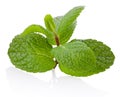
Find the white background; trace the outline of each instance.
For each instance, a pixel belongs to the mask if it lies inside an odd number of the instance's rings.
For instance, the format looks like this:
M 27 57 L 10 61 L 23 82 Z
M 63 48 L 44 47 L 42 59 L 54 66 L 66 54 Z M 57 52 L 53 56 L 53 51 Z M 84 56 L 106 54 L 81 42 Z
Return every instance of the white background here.
M 119 0 L 0 0 L 0 97 L 120 97 L 120 64 L 119 60 L 120 56 L 120 34 L 119 36 L 120 30 L 120 5 Z M 53 75 L 51 70 L 45 73 L 36 73 L 38 74 L 28 73 L 23 71 L 15 68 L 11 63 L 8 57 L 7 52 L 9 44 L 14 36 L 22 32 L 25 28 L 31 24 L 40 24 L 44 26 L 43 20 L 45 15 L 49 13 L 53 15 L 53 17 L 63 15 L 69 10 L 74 7 L 80 5 L 86 6 L 84 10 L 78 19 L 78 23 L 75 31 L 72 38 L 83 38 L 81 39 L 91 38 L 99 40 L 105 43 L 110 46 L 116 57 L 114 64 L 111 68 L 101 73 L 87 77 L 82 77 L 78 78 L 69 76 L 61 72 L 57 66 L 56 71 L 55 69 L 56 75 Z

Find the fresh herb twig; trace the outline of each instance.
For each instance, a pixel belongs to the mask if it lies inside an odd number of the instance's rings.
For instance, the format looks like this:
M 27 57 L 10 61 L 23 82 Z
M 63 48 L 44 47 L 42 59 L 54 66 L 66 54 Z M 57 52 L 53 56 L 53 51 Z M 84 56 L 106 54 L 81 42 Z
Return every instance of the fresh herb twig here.
M 76 26 L 76 20 L 77 18 L 83 10 L 85 8 L 82 6 L 77 6 L 72 9 L 63 16 L 56 17 L 54 18 L 49 14 L 46 15 L 44 19 L 45 24 L 46 28 L 45 28 L 40 25 L 33 24 L 28 27 L 19 35 L 15 36 L 15 37 L 12 41 L 8 50 L 8 54 L 12 63 L 18 68 L 29 72 L 35 72 L 33 73 L 40 72 L 45 72 L 52 69 L 56 68 L 57 64 L 59 67 L 64 73 L 74 76 L 88 76 L 99 73 L 104 71 L 111 66 L 114 62 L 115 57 L 113 53 L 109 47 L 103 43 L 94 39 L 87 39 L 83 40 L 77 39 L 71 40 L 69 43 L 68 41 L 72 35 Z M 56 44 L 56 47 L 52 46 Z M 46 37 L 43 36 L 44 33 Z

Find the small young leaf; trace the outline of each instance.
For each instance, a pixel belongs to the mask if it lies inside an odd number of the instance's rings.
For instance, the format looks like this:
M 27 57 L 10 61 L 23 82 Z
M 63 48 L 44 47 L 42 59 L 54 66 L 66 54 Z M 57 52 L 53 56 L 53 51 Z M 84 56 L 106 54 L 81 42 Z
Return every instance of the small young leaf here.
M 79 7 L 75 7 L 69 11 L 69 12 L 64 15 L 60 21 L 58 28 L 56 31 L 57 31 L 60 41 L 61 44 L 63 44 L 67 42 L 70 38 L 74 30 L 76 23 L 77 22 L 75 22 L 77 18 L 84 8 L 83 6 L 77 6 Z
M 73 42 L 62 45 L 53 49 L 51 52 L 57 60 L 59 64 L 59 66 L 62 72 L 63 71 L 65 73 L 66 73 L 73 76 L 88 76 L 93 74 L 93 73 L 92 69 L 93 71 L 96 67 L 96 60 L 95 56 L 93 52 L 86 44 L 82 42 L 76 42 L 78 41 L 74 42 Z
M 26 35 L 31 33 L 38 32 L 43 34 L 47 36 L 48 36 L 48 31 L 44 28 L 41 26 L 39 25 L 33 24 L 29 26 L 23 31 L 24 32 L 20 35 L 22 36 L 26 36 Z
M 67 42 L 70 38 L 76 26 L 77 21 L 75 20 L 76 21 L 72 22 L 72 24 L 67 27 L 66 26 L 66 30 L 65 28 L 62 33 L 57 32 L 59 33 L 57 33 L 60 38 L 59 37 L 60 41 L 61 45 L 62 44 Z M 56 32 L 58 29 L 60 24 L 63 17 L 64 16 L 60 16 L 55 18 L 54 17 L 54 21 L 56 25 Z
M 49 14 L 45 16 L 44 21 L 47 29 L 53 33 L 57 32 L 54 30 L 56 29 L 53 18 L 51 18 L 53 17 Z
M 72 9 L 67 13 L 63 16 L 61 16 L 54 18 L 54 21 L 53 18 L 52 19 L 51 15 L 47 15 L 44 20 L 45 20 L 45 24 L 48 30 L 49 30 L 48 39 L 49 43 L 53 45 L 56 45 L 54 34 L 50 32 L 56 32 L 57 37 L 58 36 L 60 44 L 63 44 L 67 42 L 70 38 L 71 37 L 74 30 L 76 26 L 76 20 L 77 18 L 84 8 L 83 6 L 77 6 L 79 7 L 75 7 Z
M 54 22 L 56 26 L 56 31 L 58 29 L 60 22 L 63 17 L 64 16 L 58 16 L 54 18 Z
M 48 33 L 47 37 L 48 41 L 51 45 L 59 45 L 59 36 L 57 34 L 56 30 L 56 26 L 54 22 L 54 20 L 51 15 L 46 15 L 44 19 L 45 23 Z
M 47 39 L 40 35 L 35 33 L 30 33 L 32 34 L 28 34 L 24 36 L 19 35 L 15 37 L 10 45 L 10 47 L 8 51 L 8 54 L 11 60 L 11 61 L 16 67 L 29 72 L 44 72 L 50 70 L 55 66 L 55 61 L 54 63 L 53 57 L 50 52 L 52 48 L 51 45 L 48 44 Z
M 31 33 L 38 32 L 41 34 L 44 34 L 47 38 L 48 42 L 51 44 L 57 44 L 55 42 L 55 38 L 54 33 L 51 32 L 47 30 L 43 27 L 39 25 L 33 24 L 29 26 L 22 32 L 24 33 L 21 33 L 21 36 L 26 36 L 26 35 Z
M 63 33 L 65 34 L 58 35 L 58 32 L 55 33 L 59 36 L 58 37 L 60 36 L 62 38 L 59 38 L 60 43 L 66 43 L 69 39 L 73 32 L 76 26 L 76 21 L 74 21 L 71 25 L 66 28 Z M 49 31 L 49 36 L 47 37 L 50 44 L 55 45 L 56 45 L 54 34 Z M 61 20 L 63 16 L 59 16 L 54 18 L 54 22 L 56 27 L 56 32 L 59 27 Z M 67 33 L 66 34 L 66 32 L 67 32 Z

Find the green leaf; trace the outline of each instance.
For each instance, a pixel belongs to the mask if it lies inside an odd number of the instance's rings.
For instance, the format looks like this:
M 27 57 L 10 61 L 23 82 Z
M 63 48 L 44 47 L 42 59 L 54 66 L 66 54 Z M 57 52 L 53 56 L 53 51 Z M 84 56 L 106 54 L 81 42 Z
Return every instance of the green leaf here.
M 33 33 L 37 32 L 41 34 L 43 34 L 47 37 L 47 41 L 48 40 L 50 44 L 56 44 L 55 39 L 54 33 L 53 33 L 49 31 L 43 27 L 39 25 L 35 24 L 33 24 L 29 26 L 22 32 L 24 33 L 21 33 L 21 36 L 25 36 L 31 33 Z
M 62 71 L 67 74 L 74 76 L 88 76 L 93 74 L 93 71 L 96 67 L 96 59 L 94 54 L 92 50 L 84 43 L 79 41 L 74 41 L 76 42 L 67 43 L 58 47 L 54 48 L 51 52 L 57 60 L 59 64 L 59 66 L 61 70 Z
M 77 18 L 84 8 L 83 6 L 77 6 L 79 7 L 75 7 L 68 12 L 63 16 L 60 16 L 56 17 L 53 19 L 51 15 L 47 15 L 44 20 L 45 20 L 45 24 L 47 28 L 49 33 L 48 36 L 48 40 L 51 45 L 56 45 L 55 39 L 55 35 L 52 33 L 50 32 L 57 32 L 55 33 L 59 39 L 60 44 L 63 44 L 67 42 L 70 38 L 71 37 L 74 30 L 76 26 L 76 20 Z
M 67 42 L 70 38 L 73 32 L 76 25 L 76 22 L 75 22 L 77 18 L 84 8 L 83 6 L 77 6 L 79 7 L 75 7 L 72 9 L 62 17 L 58 26 L 56 30 L 58 34 L 60 41 L 61 44 L 63 44 Z
M 48 33 L 49 31 L 48 38 L 47 36 L 48 42 L 52 45 L 56 45 L 55 36 L 54 32 L 53 34 L 49 29 Z M 59 26 L 61 18 L 63 17 L 61 16 L 57 17 L 56 16 L 53 20 L 54 23 L 56 28 L 55 30 L 57 30 Z M 59 37 L 57 33 L 56 31 L 56 35 L 58 36 Z
M 91 48 L 94 53 L 96 57 L 96 61 L 97 59 L 96 63 L 97 67 L 96 68 L 95 73 L 98 73 L 104 71 L 111 66 L 114 62 L 115 57 L 113 53 L 109 47 L 101 42 L 96 40 L 90 39 L 85 39 L 87 40 L 82 40 L 82 43 L 83 41 L 86 45 L 87 43 L 87 46 Z
M 57 31 L 56 34 L 59 36 L 57 37 L 61 37 L 63 38 L 59 38 L 60 43 L 66 43 L 69 39 L 73 32 L 76 26 L 77 21 L 74 21 L 72 24 L 65 29 L 64 33 L 65 33 L 67 34 L 64 34 L 58 35 L 58 33 Z M 56 45 L 55 38 L 54 34 L 49 31 L 48 30 L 49 34 L 48 40 L 51 45 Z M 63 16 L 59 16 L 54 18 L 54 22 L 56 27 L 56 32 L 59 27 L 59 25 Z M 67 32 L 68 33 L 66 33 L 66 32 Z
M 56 26 L 56 29 L 57 31 L 60 24 L 61 20 L 63 17 L 64 16 L 58 16 L 54 18 L 54 22 Z
M 73 23 L 72 21 L 72 24 L 67 27 L 65 27 L 67 28 L 63 30 L 62 33 L 57 32 L 59 33 L 57 33 L 59 37 L 60 41 L 61 44 L 66 43 L 70 38 L 71 37 L 74 30 L 76 26 L 77 22 L 76 19 Z M 58 29 L 60 24 L 63 17 L 64 16 L 60 16 L 55 18 L 54 19 L 56 26 L 56 32 Z
M 45 16 L 44 20 L 46 28 L 53 33 L 57 32 L 54 30 L 56 29 L 53 18 L 51 18 L 53 17 L 49 14 Z
M 8 51 L 8 54 L 11 60 L 11 61 L 16 67 L 29 72 L 44 72 L 50 70 L 55 66 L 55 61 L 54 63 L 53 57 L 50 52 L 52 48 L 52 47 L 47 41 L 47 39 L 40 35 L 35 33 L 30 33 L 32 34 L 26 34 L 25 36 L 19 35 L 15 37 L 10 45 L 10 47 Z
M 48 31 L 46 29 L 39 25 L 33 24 L 29 26 L 23 31 L 24 32 L 20 35 L 22 36 L 26 36 L 26 35 L 31 33 L 38 32 L 47 36 L 48 36 Z

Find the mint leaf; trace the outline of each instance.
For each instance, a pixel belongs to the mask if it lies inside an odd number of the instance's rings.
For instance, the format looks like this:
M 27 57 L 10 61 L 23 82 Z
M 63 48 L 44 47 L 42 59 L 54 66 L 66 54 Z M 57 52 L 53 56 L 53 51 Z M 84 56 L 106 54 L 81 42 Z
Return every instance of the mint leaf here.
M 66 30 L 65 28 L 62 33 L 57 32 L 59 33 L 57 33 L 59 37 L 60 41 L 61 44 L 66 43 L 70 38 L 76 26 L 77 21 L 75 20 L 72 24 L 67 27 L 66 26 Z M 54 19 L 56 26 L 56 32 L 58 29 L 60 24 L 63 17 L 64 16 L 58 16 L 60 17 L 55 17 Z
M 59 36 L 57 34 L 56 30 L 56 26 L 54 22 L 54 20 L 51 15 L 46 15 L 44 19 L 45 23 L 46 26 L 49 33 L 47 39 L 48 37 L 48 41 L 51 45 L 52 44 L 59 46 L 60 45 Z
M 88 39 L 84 40 L 72 40 L 72 42 L 78 41 L 83 42 L 89 47 L 90 47 L 92 51 L 93 51 L 95 56 L 96 56 L 96 70 L 95 68 L 94 73 L 98 73 L 104 71 L 112 65 L 114 61 L 115 57 L 113 53 L 109 47 L 101 42 L 96 40 L 91 39 Z
M 47 41 L 47 39 L 40 35 L 35 33 L 30 33 L 32 34 L 28 34 L 25 36 L 19 35 L 15 37 L 10 45 L 10 47 L 8 51 L 8 54 L 11 60 L 11 61 L 16 67 L 29 72 L 44 72 L 50 70 L 55 66 L 55 61 L 54 63 L 53 57 L 50 52 L 52 48 L 52 47 Z
M 54 18 L 54 22 L 56 26 L 56 29 L 57 31 L 60 24 L 60 22 L 63 17 L 64 16 L 58 16 Z
M 56 45 L 56 42 L 54 33 L 51 32 L 51 31 L 47 31 L 49 32 L 48 38 L 47 36 L 48 42 L 52 45 Z M 55 30 L 57 31 L 58 27 L 59 27 L 60 21 L 62 18 L 62 16 L 57 16 L 59 17 L 55 17 L 53 20 L 53 21 L 55 25 Z M 56 33 L 57 36 L 57 32 Z M 58 35 L 58 37 L 59 37 L 59 36 Z
M 62 71 L 67 74 L 74 76 L 88 76 L 94 73 L 93 72 L 93 71 L 96 67 L 96 58 L 93 52 L 85 43 L 77 41 L 74 42 L 68 43 L 67 43 L 58 47 L 54 48 L 51 52 L 57 60 L 59 64 L 59 66 L 61 70 Z
M 58 35 L 57 29 L 58 29 L 62 18 L 64 17 L 62 16 L 57 16 L 59 17 L 55 17 L 54 20 L 55 25 L 56 29 L 56 35 L 58 36 L 60 43 L 64 43 L 68 41 L 74 30 L 76 26 L 77 21 L 75 21 L 69 26 L 64 30 L 64 34 Z M 48 31 L 49 33 L 48 37 L 47 37 L 50 44 L 55 45 L 56 45 L 55 37 L 54 33 L 53 33 L 50 31 Z M 66 34 L 66 32 L 67 32 L 67 33 Z M 61 37 L 61 38 L 60 39 L 60 37 Z
M 26 36 L 28 34 L 37 32 L 41 34 L 44 34 L 47 38 L 47 39 L 50 44 L 54 43 L 52 44 L 56 44 L 55 40 L 55 36 L 54 33 L 53 33 L 41 26 L 36 24 L 33 24 L 29 26 L 22 32 L 24 33 L 21 33 L 21 36 Z
M 48 36 L 48 40 L 50 44 L 55 45 L 56 45 L 55 35 L 56 36 L 60 39 L 59 40 L 60 44 L 63 44 L 67 42 L 70 38 L 71 37 L 74 30 L 76 26 L 76 20 L 79 15 L 84 8 L 83 6 L 77 6 L 79 7 L 75 7 L 72 9 L 67 13 L 63 16 L 56 17 L 53 19 L 51 15 L 46 15 L 44 19 L 46 27 L 47 28 L 49 33 Z M 50 33 L 53 32 L 55 33 Z
M 47 36 L 48 36 L 48 31 L 46 29 L 39 25 L 33 24 L 29 26 L 23 31 L 24 32 L 20 35 L 22 36 L 26 36 L 26 35 L 31 33 L 38 32 Z
M 96 40 L 91 39 L 87 39 L 82 41 L 86 44 L 87 44 L 87 46 L 91 48 L 93 51 L 96 57 L 96 61 L 97 59 L 96 64 L 97 64 L 96 73 L 104 71 L 112 65 L 114 61 L 115 57 L 113 53 L 109 47 L 101 42 Z
M 74 30 L 76 23 L 77 22 L 75 22 L 77 18 L 84 8 L 83 6 L 77 6 L 79 7 L 75 7 L 72 9 L 61 18 L 63 19 L 61 19 L 57 29 L 56 30 L 60 40 L 60 43 L 63 44 L 67 42 L 70 38 Z
M 47 29 L 52 32 L 55 33 L 56 32 L 55 29 L 56 29 L 53 18 L 51 18 L 53 17 L 49 14 L 45 16 L 44 21 Z

